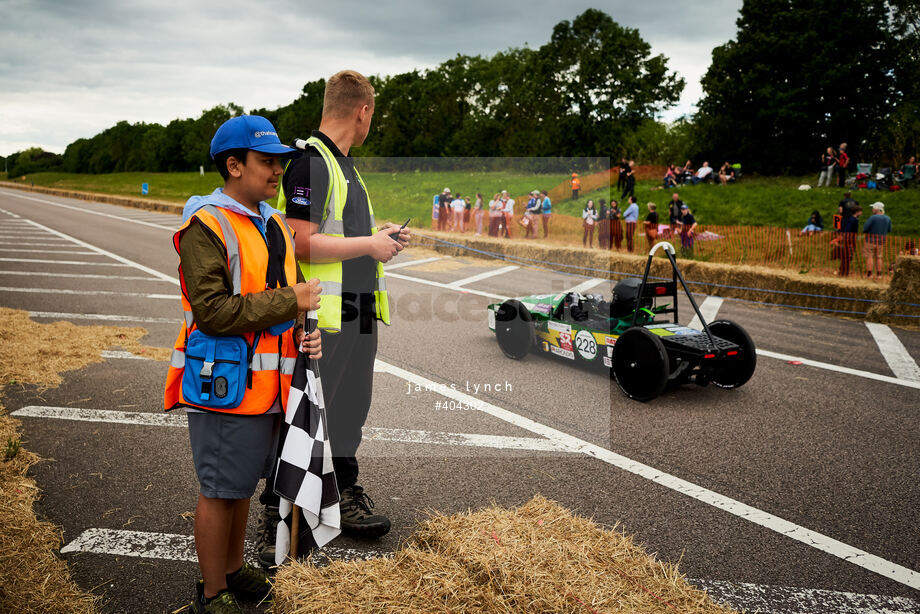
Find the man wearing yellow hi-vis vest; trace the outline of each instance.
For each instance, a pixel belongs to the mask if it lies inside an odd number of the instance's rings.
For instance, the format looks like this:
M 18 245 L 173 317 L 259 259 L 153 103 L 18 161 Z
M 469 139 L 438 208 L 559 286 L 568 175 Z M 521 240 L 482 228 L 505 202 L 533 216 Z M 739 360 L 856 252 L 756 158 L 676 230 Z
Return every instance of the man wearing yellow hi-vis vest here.
M 367 189 L 348 151 L 364 143 L 374 110 L 374 88 L 364 76 L 354 71 L 341 71 L 326 81 L 321 125 L 303 145 L 306 155 L 288 164 L 283 176 L 278 206 L 295 232 L 295 253 L 306 278 L 319 278 L 323 293 L 317 321 L 324 333 L 321 378 L 336 480 L 341 494 L 341 525 L 344 532 L 374 538 L 389 532 L 390 522 L 384 515 L 373 512 L 374 502 L 357 483 L 358 475 L 357 451 L 371 401 L 374 363 L 377 347 L 377 319 L 389 325 L 389 304 L 382 266 L 407 245 L 410 239 L 409 231 L 389 223 L 377 229 Z M 273 564 L 277 498 L 267 489 L 260 499 L 266 508 L 259 525 L 260 559 L 266 564 Z

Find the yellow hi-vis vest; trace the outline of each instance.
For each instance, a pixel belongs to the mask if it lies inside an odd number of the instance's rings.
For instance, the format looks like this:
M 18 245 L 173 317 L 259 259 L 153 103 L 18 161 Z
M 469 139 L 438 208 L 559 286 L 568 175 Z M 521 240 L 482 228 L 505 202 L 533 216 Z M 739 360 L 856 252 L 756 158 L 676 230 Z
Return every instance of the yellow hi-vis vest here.
M 326 263 L 314 263 L 307 261 L 299 261 L 305 279 L 318 278 L 322 289 L 320 307 L 318 311 L 318 327 L 329 332 L 337 332 L 341 331 L 343 269 L 341 261 Z M 327 146 L 315 136 L 311 136 L 306 142 L 320 153 L 326 165 L 329 178 L 329 187 L 323 206 L 323 219 L 318 229 L 319 233 L 337 237 L 344 237 L 343 211 L 347 197 L 348 184 L 339 164 Z M 384 276 L 383 264 L 378 261 L 376 267 L 375 308 L 377 317 L 386 325 L 390 324 L 388 297 Z M 367 197 L 370 219 L 370 231 L 373 236 L 377 231 L 376 222 L 367 189 L 359 173 L 354 169 L 359 181 Z M 283 190 L 279 185 L 278 210 L 286 212 L 286 200 Z

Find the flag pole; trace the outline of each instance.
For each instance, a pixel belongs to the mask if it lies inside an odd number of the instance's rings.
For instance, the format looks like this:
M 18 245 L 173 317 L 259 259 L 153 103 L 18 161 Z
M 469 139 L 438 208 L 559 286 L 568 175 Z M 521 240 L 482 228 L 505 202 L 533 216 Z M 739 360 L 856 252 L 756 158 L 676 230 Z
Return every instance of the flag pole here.
M 291 541 L 290 540 L 289 557 L 292 560 L 296 560 L 298 555 L 299 537 L 299 532 L 300 508 L 298 505 L 294 504 L 292 508 Z

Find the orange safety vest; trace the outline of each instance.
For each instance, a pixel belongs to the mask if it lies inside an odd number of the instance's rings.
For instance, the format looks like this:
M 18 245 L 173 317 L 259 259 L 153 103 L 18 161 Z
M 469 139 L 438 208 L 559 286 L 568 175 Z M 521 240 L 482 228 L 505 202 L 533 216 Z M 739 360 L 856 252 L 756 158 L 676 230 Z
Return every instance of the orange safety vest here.
M 574 190 L 580 189 L 580 182 L 578 178 L 573 178 L 571 181 L 573 191 Z
M 185 350 L 188 336 L 196 327 L 187 294 L 181 267 L 179 273 L 182 290 L 182 305 L 185 318 L 174 346 L 165 388 L 164 407 L 166 411 L 184 405 L 212 411 L 245 415 L 263 414 L 271 408 L 280 394 L 282 406 L 285 410 L 297 353 L 297 349 L 290 330 L 273 336 L 266 330 L 261 331 L 255 348 L 251 348 L 256 338 L 255 332 L 243 335 L 252 350 L 251 371 L 251 384 L 247 386 L 242 402 L 238 407 L 220 410 L 192 404 L 185 400 L 182 393 L 182 380 L 185 363 Z M 176 251 L 180 253 L 180 239 L 195 218 L 220 239 L 226 249 L 234 295 L 244 295 L 265 290 L 269 259 L 267 244 L 260 231 L 246 215 L 223 208 L 208 205 L 197 211 L 175 234 L 173 240 Z M 274 214 L 266 224 L 279 224 L 285 239 L 284 274 L 289 285 L 297 280 L 297 269 L 292 231 L 278 214 Z

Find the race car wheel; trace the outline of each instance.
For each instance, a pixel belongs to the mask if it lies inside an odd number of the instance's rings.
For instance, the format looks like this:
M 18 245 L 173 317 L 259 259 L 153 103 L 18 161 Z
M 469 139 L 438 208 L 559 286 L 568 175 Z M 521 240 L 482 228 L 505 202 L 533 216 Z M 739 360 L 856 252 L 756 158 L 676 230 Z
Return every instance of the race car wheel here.
M 726 358 L 711 378 L 712 383 L 722 388 L 736 388 L 741 386 L 751 378 L 756 368 L 756 348 L 750 336 L 740 325 L 728 320 L 718 320 L 708 324 L 710 330 L 713 335 L 734 343 L 740 347 L 741 353 L 740 359 Z
M 519 300 L 508 300 L 501 305 L 496 313 L 495 330 L 499 346 L 506 356 L 516 360 L 525 357 L 531 350 L 535 343 L 535 336 L 534 327 L 531 315 L 527 309 Z
M 632 399 L 643 402 L 649 401 L 657 397 L 664 389 L 668 382 L 669 364 L 666 351 L 659 337 L 645 328 L 637 327 L 627 330 L 617 338 L 614 348 L 612 364 L 612 373 L 619 387 L 625 395 Z

